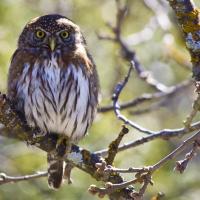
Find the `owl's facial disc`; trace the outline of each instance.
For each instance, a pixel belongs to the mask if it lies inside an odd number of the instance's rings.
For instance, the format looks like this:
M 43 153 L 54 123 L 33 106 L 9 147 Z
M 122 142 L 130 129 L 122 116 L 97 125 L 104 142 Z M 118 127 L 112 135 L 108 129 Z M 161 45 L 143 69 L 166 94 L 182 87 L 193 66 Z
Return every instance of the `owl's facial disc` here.
M 47 15 L 36 18 L 32 20 L 26 25 L 19 38 L 18 45 L 21 48 L 25 48 L 33 50 L 36 52 L 43 52 L 44 56 L 49 55 L 54 52 L 57 52 L 56 55 L 59 55 L 60 52 L 68 53 L 72 54 L 77 51 L 78 48 L 85 45 L 85 42 L 79 27 L 70 20 L 63 16 L 55 14 Z

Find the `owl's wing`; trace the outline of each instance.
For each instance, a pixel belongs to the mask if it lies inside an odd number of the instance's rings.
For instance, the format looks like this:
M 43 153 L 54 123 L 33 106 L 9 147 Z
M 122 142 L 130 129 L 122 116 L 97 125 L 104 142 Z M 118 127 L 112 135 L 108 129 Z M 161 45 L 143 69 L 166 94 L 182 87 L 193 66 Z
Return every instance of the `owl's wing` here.
M 21 76 L 23 76 L 22 72 L 26 64 L 28 64 L 31 66 L 34 64 L 37 59 L 37 55 L 32 52 L 31 52 L 26 49 L 17 49 L 14 53 L 11 59 L 11 63 L 9 68 L 8 81 L 8 89 L 7 93 L 10 99 L 15 99 L 16 95 L 16 89 L 17 83 L 19 80 Z
M 11 59 L 11 63 L 9 69 L 8 79 L 7 92 L 8 98 L 12 101 L 13 105 L 13 110 L 14 108 L 19 115 L 20 115 L 21 119 L 25 121 L 24 110 L 24 100 L 23 98 L 19 98 L 17 90 L 18 83 L 21 78 L 23 75 L 23 70 L 26 64 L 33 65 L 34 61 L 36 60 L 36 56 L 25 49 L 17 49 L 14 53 Z

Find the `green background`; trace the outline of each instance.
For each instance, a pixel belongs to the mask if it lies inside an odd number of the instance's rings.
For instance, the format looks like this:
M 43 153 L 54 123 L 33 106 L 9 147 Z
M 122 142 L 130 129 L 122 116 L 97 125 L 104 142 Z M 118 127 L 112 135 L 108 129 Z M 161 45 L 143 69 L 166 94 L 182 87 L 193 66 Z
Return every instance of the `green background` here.
M 105 21 L 115 22 L 116 9 L 114 0 L 44 0 L 0 0 L 0 91 L 6 92 L 7 75 L 11 56 L 16 48 L 17 39 L 25 24 L 32 18 L 49 13 L 57 13 L 62 14 L 72 19 L 80 26 L 88 44 L 88 47 L 96 62 L 100 78 L 102 99 L 101 105 L 106 105 L 111 103 L 111 97 L 115 84 L 124 77 L 128 68 L 128 63 L 121 58 L 118 45 L 112 43 L 107 41 L 100 41 L 97 37 L 97 32 L 110 33 L 110 31 L 105 25 Z M 169 54 L 169 49 L 165 41 L 175 41 L 170 45 L 182 54 L 187 63 L 190 59 L 188 53 L 185 49 L 184 43 L 171 8 L 167 5 L 166 10 L 168 10 L 170 19 L 172 24 L 171 28 L 165 31 L 159 27 L 153 31 L 153 35 L 151 39 L 136 45 L 129 45 L 137 52 L 137 56 L 142 65 L 144 65 L 146 69 L 151 71 L 155 78 L 168 86 L 173 85 L 191 77 L 191 72 L 185 69 L 174 60 Z M 42 178 L 30 181 L 25 181 L 14 184 L 6 184 L 0 186 L 0 200 L 9 200 L 13 199 L 18 200 L 52 200 L 56 199 L 63 200 L 87 200 L 99 199 L 86 191 L 91 184 L 101 185 L 88 175 L 75 168 L 72 174 L 73 184 L 69 186 L 65 184 L 57 191 L 53 191 L 48 188 L 46 178 Z M 189 166 L 185 173 L 181 175 L 173 170 L 175 164 L 175 160 L 171 161 L 153 175 L 154 186 L 149 186 L 146 194 L 145 199 L 149 199 L 160 191 L 165 193 L 165 199 L 176 200 L 184 200 L 186 199 L 199 200 L 200 191 L 199 159 L 197 155 Z M 133 108 L 128 111 L 122 112 L 128 117 L 141 125 L 152 130 L 157 130 L 165 128 L 174 128 L 183 127 L 182 123 L 186 116 L 192 108 L 192 102 L 195 97 L 193 87 L 190 87 L 179 94 L 168 99 L 163 106 L 150 113 L 139 115 L 131 115 L 130 111 L 134 110 Z M 12 176 L 29 174 L 39 171 L 46 170 L 46 154 L 39 150 L 24 143 L 0 137 L 0 171 Z M 177 138 L 166 141 L 157 140 L 141 146 L 119 153 L 114 164 L 119 168 L 138 167 L 153 164 L 174 149 L 184 138 Z M 80 146 L 88 149 L 94 151 L 106 148 L 111 141 L 116 137 L 120 130 L 122 124 L 115 116 L 112 112 L 104 114 L 98 114 L 94 123 L 87 136 L 80 142 Z M 129 11 L 123 26 L 123 35 L 125 39 L 132 34 L 142 30 L 152 17 L 154 13 L 144 5 L 143 1 L 139 0 L 129 0 Z M 153 92 L 151 88 L 134 74 L 121 96 L 121 102 L 134 98 L 144 93 Z M 135 130 L 130 128 L 130 133 L 124 138 L 123 142 L 129 142 L 145 135 Z M 130 174 L 126 176 L 127 180 L 135 177 Z M 137 109 L 144 109 L 149 105 L 142 105 Z M 184 154 L 177 158 L 182 159 Z

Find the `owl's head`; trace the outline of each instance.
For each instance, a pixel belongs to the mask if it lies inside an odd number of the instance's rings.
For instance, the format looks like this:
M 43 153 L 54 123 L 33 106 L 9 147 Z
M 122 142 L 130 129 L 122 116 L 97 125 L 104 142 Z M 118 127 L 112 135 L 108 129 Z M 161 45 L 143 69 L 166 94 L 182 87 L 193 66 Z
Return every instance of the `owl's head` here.
M 85 41 L 80 31 L 80 29 L 77 25 L 67 18 L 63 16 L 55 14 L 49 14 L 51 15 L 47 15 L 39 17 L 38 17 L 32 20 L 26 25 L 21 34 L 18 41 L 18 47 L 21 48 L 39 48 L 48 51 L 55 51 L 59 49 L 63 49 L 72 51 L 77 49 L 78 45 L 84 45 Z

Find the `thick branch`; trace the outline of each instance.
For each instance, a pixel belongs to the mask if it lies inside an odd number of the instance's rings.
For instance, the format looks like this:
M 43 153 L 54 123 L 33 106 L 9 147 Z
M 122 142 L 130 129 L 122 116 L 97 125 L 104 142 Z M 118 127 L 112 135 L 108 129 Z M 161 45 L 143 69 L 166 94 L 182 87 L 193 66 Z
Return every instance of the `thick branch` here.
M 191 60 L 193 64 L 193 77 L 194 75 L 196 81 L 200 81 L 200 19 L 199 17 L 200 13 L 199 9 L 196 8 L 192 0 L 186 0 L 182 1 L 178 0 L 168 0 L 168 1 L 175 13 L 182 31 L 183 32 L 186 44 L 191 56 Z

